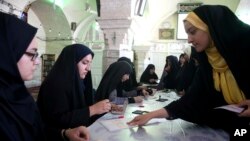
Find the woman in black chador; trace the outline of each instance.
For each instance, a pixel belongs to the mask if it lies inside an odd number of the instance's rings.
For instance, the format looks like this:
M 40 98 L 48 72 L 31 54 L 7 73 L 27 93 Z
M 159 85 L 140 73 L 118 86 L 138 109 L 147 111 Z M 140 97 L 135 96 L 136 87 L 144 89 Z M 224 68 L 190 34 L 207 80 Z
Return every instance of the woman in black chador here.
M 176 56 L 170 55 L 166 57 L 166 63 L 164 68 L 164 72 L 161 74 L 163 75 L 160 82 L 157 87 L 158 90 L 165 89 L 163 88 L 168 89 L 176 89 L 176 77 L 178 72 L 180 68 L 179 64 L 178 63 L 178 58 Z
M 155 72 L 155 66 L 153 64 L 149 64 L 145 70 L 142 74 L 140 80 L 141 83 L 152 84 L 157 84 L 158 77 L 156 73 Z
M 0 59 L 0 139 L 4 141 L 45 141 L 46 139 L 42 123 L 38 109 L 32 97 L 28 92 L 24 84 L 24 81 L 28 81 L 33 79 L 35 69 L 40 63 L 40 59 L 37 52 L 38 48 L 37 42 L 35 36 L 37 29 L 11 15 L 0 12 Z M 89 140 L 89 133 L 86 127 L 81 126 L 72 129 L 54 128 L 49 128 L 50 132 L 54 134 L 55 138 L 53 139 L 57 141 L 63 140 L 67 138 L 72 141 L 81 140 Z
M 96 101 L 99 101 L 104 99 L 108 99 L 112 102 L 116 104 L 120 104 L 127 99 L 129 103 L 141 102 L 142 100 L 143 99 L 139 96 L 132 97 L 128 96 L 126 91 L 123 88 L 123 83 L 129 80 L 130 78 L 130 74 L 132 73 L 132 69 L 131 65 L 124 61 L 118 61 L 120 62 L 115 62 L 111 64 L 104 74 L 104 75 L 97 89 L 96 96 Z
M 93 105 L 92 82 L 91 83 L 90 67 L 91 63 L 94 56 L 93 52 L 87 47 L 81 44 L 74 44 L 65 47 L 62 51 L 55 64 L 46 78 L 42 84 L 39 93 L 37 103 L 46 126 L 49 127 L 66 128 L 70 128 L 80 126 L 80 125 L 89 126 L 94 120 L 93 116 L 105 113 L 109 111 L 111 107 L 108 99 L 103 100 Z M 53 138 L 53 134 L 50 134 L 50 137 Z
M 36 42 L 34 38 L 37 31 L 37 29 L 20 20 L 13 16 L 8 15 L 0 12 L 0 139 L 6 141 L 41 141 L 45 140 L 42 128 L 42 122 L 38 110 L 34 101 L 32 97 L 28 92 L 24 84 L 24 80 L 31 80 L 33 77 L 33 72 L 39 63 L 37 56 L 31 59 L 30 55 L 36 53 L 37 49 Z M 27 68 L 24 71 L 20 63 L 22 61 L 27 58 L 26 65 Z M 31 47 L 28 46 L 32 43 Z

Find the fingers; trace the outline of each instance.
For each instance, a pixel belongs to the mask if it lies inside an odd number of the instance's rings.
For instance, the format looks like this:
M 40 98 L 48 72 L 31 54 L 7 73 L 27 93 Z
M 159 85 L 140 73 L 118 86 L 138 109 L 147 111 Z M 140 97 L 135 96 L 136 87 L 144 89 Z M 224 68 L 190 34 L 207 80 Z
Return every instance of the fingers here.
M 245 105 L 250 106 L 250 100 L 245 100 L 241 102 L 237 105 L 242 106 L 247 106 Z
M 148 96 L 150 94 L 145 90 L 143 88 L 142 92 L 144 96 Z
M 244 101 L 241 102 L 237 105 L 239 106 L 242 107 L 240 106 L 245 106 L 246 104 L 246 102 Z
M 111 109 L 111 104 L 108 99 L 104 99 L 106 100 L 103 100 L 95 104 L 94 105 L 94 111 L 95 111 L 93 115 L 98 114 L 102 114 L 110 111 Z
M 90 139 L 90 134 L 87 128 L 83 126 L 81 126 L 71 129 L 67 129 L 67 130 L 66 134 L 69 139 L 69 140 L 74 141 L 89 141 Z
M 136 122 L 128 122 L 127 124 L 130 126 L 135 126 L 139 124 Z
M 138 124 L 138 122 L 137 124 L 135 117 L 134 119 L 126 123 L 129 124 L 127 125 L 134 126 Z
M 250 109 L 248 109 L 239 114 L 240 117 L 250 117 Z
M 111 104 L 108 99 L 106 99 L 102 101 L 102 106 L 103 112 L 109 112 L 111 109 Z
M 82 129 L 83 127 L 81 134 L 80 132 L 80 137 L 82 137 L 85 141 L 89 141 L 90 139 L 90 134 L 89 130 L 85 127 L 82 126 Z
M 104 99 L 106 100 L 102 100 L 102 102 L 107 103 L 111 102 L 108 100 L 110 99 Z
M 249 108 L 245 109 L 242 113 L 239 114 L 240 117 L 250 117 L 250 109 Z
M 143 97 L 141 96 L 136 96 L 138 97 L 134 97 L 135 102 L 137 103 L 141 103 L 143 101 Z
M 241 113 L 238 115 L 241 117 L 250 117 L 250 107 L 249 109 L 250 105 L 250 100 L 245 100 L 241 102 L 238 104 L 238 106 L 243 107 L 244 107 L 245 110 Z
M 138 116 L 136 117 L 132 120 L 126 123 L 129 124 L 127 125 L 134 126 L 139 125 L 140 120 L 140 116 Z
M 85 126 L 82 126 L 75 128 L 75 131 L 77 131 L 77 134 L 76 132 L 74 138 L 71 138 L 71 140 L 76 141 L 89 141 L 90 139 L 90 133 L 86 127 Z

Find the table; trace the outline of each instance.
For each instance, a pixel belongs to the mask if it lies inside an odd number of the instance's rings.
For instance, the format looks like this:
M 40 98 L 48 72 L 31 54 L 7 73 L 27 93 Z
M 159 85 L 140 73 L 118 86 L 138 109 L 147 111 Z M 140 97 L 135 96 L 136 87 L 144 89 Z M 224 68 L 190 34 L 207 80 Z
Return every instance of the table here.
M 113 131 L 112 132 L 107 129 L 102 125 L 100 121 L 105 119 L 101 118 L 94 123 L 90 126 L 88 128 L 90 132 L 91 136 L 91 141 L 229 141 L 229 135 L 222 130 L 218 130 L 207 127 L 202 126 L 179 119 L 173 120 L 167 120 L 158 124 L 148 125 L 146 126 L 129 128 Z M 161 91 L 157 91 L 155 95 L 150 97 L 142 102 L 144 107 L 139 107 L 139 104 L 128 104 L 126 111 L 124 114 L 125 118 L 129 120 L 136 116 L 138 116 L 132 113 L 132 111 L 137 110 L 143 110 L 150 111 L 158 109 L 163 107 L 170 103 L 170 102 L 179 98 L 176 93 L 172 91 L 167 93 Z M 159 96 L 168 99 L 168 101 L 162 102 L 158 102 Z

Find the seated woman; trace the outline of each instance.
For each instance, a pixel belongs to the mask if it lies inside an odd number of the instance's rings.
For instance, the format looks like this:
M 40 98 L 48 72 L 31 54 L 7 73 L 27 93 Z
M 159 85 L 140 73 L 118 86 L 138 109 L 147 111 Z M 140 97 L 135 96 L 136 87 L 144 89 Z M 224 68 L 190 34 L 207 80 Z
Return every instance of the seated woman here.
M 99 101 L 104 99 L 108 99 L 112 102 L 119 105 L 123 103 L 127 99 L 129 103 L 142 102 L 142 98 L 141 96 L 129 97 L 127 95 L 123 88 L 122 83 L 130 79 L 129 78 L 129 77 L 132 71 L 132 68 L 127 62 L 123 61 L 112 63 L 106 71 L 97 89 L 96 94 L 96 101 Z
M 24 85 L 24 81 L 28 81 L 33 79 L 34 73 L 35 70 L 40 63 L 40 59 L 37 51 L 38 49 L 38 45 L 35 36 L 37 29 L 27 23 L 24 22 L 12 15 L 7 14 L 0 12 L 0 59 L 1 60 L 0 67 L 0 128 L 0 139 L 3 141 L 49 141 L 50 138 L 46 138 L 44 133 L 43 124 L 37 107 L 33 98 Z M 56 138 L 53 139 L 56 141 L 61 141 L 67 138 L 72 141 L 89 140 L 89 133 L 86 127 L 81 126 L 71 129 L 54 128 L 48 129 L 53 133 Z
M 147 92 L 147 87 L 139 85 L 138 81 L 137 83 L 135 68 L 133 63 L 129 58 L 125 57 L 121 57 L 118 59 L 118 63 L 120 61 L 124 61 L 128 63 L 132 68 L 132 71 L 130 75 L 130 79 L 122 83 L 123 90 L 126 91 L 126 95 L 129 96 L 133 97 L 134 96 L 141 95 L 145 96 L 149 95 L 149 92 Z
M 47 127 L 69 128 L 76 127 L 82 125 L 88 126 L 95 120 L 94 115 L 102 114 L 108 112 L 111 108 L 111 106 L 108 99 L 104 99 L 101 101 L 95 104 L 92 103 L 93 99 L 91 78 L 89 71 L 90 71 L 90 66 L 94 55 L 92 51 L 87 47 L 81 44 L 74 44 L 68 46 L 63 49 L 57 60 L 55 64 L 46 78 L 42 84 L 39 93 L 37 103 L 40 110 L 43 118 Z M 53 136 L 53 134 L 50 135 Z
M 142 74 L 140 80 L 141 83 L 152 84 L 157 84 L 158 77 L 156 73 L 155 72 L 155 66 L 153 64 L 149 64 L 145 70 Z

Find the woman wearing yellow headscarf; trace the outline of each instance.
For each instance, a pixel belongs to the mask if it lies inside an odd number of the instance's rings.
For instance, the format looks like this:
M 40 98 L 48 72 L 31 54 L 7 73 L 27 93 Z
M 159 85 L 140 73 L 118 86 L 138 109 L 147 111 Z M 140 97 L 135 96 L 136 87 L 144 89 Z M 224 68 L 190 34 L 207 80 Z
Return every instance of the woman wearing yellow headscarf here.
M 211 127 L 223 129 L 228 132 L 230 136 L 230 140 L 240 140 L 249 139 L 250 134 L 250 86 L 250 68 L 247 66 L 249 62 L 249 53 L 248 49 L 250 46 L 250 26 L 239 20 L 234 13 L 225 6 L 213 5 L 203 5 L 188 14 L 184 22 L 185 29 L 188 35 L 188 42 L 192 44 L 198 54 L 200 64 L 192 83 L 185 95 L 178 100 L 171 103 L 162 109 L 154 111 L 144 115 L 136 117 L 130 122 L 127 124 L 134 125 L 142 125 L 149 121 L 150 119 L 158 117 L 164 117 L 170 119 L 181 118 L 185 120 L 200 124 L 207 125 Z M 218 109 L 214 109 L 219 106 L 233 104 L 246 109 L 241 113 L 237 114 L 226 110 Z M 234 134 L 237 129 L 246 129 L 249 133 L 245 134 L 245 138 L 234 137 Z

